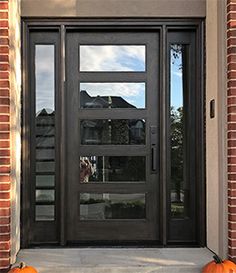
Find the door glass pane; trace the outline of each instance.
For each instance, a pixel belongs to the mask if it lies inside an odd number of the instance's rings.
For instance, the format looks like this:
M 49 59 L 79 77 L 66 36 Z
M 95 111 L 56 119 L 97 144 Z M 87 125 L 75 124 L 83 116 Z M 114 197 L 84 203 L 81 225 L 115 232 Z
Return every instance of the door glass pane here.
M 118 219 L 145 219 L 146 214 L 145 201 L 145 193 L 126 194 L 104 193 L 80 193 L 80 220 L 95 220 Z
M 55 164 L 54 160 L 53 162 L 45 160 L 45 162 L 41 161 L 43 162 L 36 162 L 36 172 L 39 173 L 49 173 L 47 172 L 53 173 L 55 170 Z
M 51 187 L 55 185 L 55 176 L 53 175 L 36 175 L 36 187 Z
M 171 55 L 170 62 L 171 71 L 170 75 L 171 85 L 171 101 L 170 99 L 171 106 L 170 111 L 171 133 L 171 216 L 175 218 L 185 217 L 186 195 L 187 191 L 186 186 L 186 182 L 184 178 L 185 167 L 184 160 L 184 106 L 183 102 L 184 96 L 184 81 L 183 68 L 184 64 L 183 60 L 184 50 L 184 46 L 179 44 L 172 44 L 170 51 Z
M 79 47 L 80 53 L 80 71 L 145 71 L 145 45 L 82 45 Z
M 35 141 L 36 181 L 35 199 L 36 203 L 36 208 L 35 213 L 36 221 L 54 221 L 54 205 L 39 205 L 40 203 L 55 202 L 55 189 L 45 189 L 49 186 L 54 187 L 55 185 L 55 124 L 55 79 L 55 45 L 39 45 L 35 45 Z M 40 186 L 40 190 L 36 188 Z
M 54 218 L 55 212 L 55 206 L 53 205 L 36 205 L 36 208 L 35 213 L 36 217 L 35 220 L 38 221 L 54 221 L 55 217 Z
M 53 190 L 36 190 L 36 202 L 51 202 L 55 200 L 55 191 Z
M 80 183 L 93 182 L 111 182 L 120 181 L 129 182 L 146 181 L 146 167 L 145 156 L 85 156 L 80 156 Z
M 134 119 L 130 120 L 126 119 L 96 119 L 94 120 L 81 120 L 80 125 L 81 133 L 80 131 L 81 137 L 81 144 L 86 145 L 107 145 L 111 144 L 124 145 L 124 144 L 129 145 L 133 144 L 136 145 L 141 144 L 145 145 L 145 119 Z
M 83 108 L 145 108 L 145 83 L 80 83 L 80 107 Z

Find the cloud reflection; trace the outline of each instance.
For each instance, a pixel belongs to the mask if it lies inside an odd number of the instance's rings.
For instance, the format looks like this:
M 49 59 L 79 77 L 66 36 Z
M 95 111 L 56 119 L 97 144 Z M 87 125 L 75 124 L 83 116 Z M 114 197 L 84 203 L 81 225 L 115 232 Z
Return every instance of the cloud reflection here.
M 80 47 L 80 71 L 145 71 L 145 46 L 135 46 L 131 45 L 123 46 L 96 46 L 84 45 Z
M 54 45 L 36 45 L 35 50 L 35 73 L 36 95 L 36 114 L 43 109 L 47 109 L 50 114 L 54 109 L 54 97 L 55 81 L 54 64 L 55 66 L 54 51 Z
M 137 83 L 117 83 L 112 82 L 114 83 L 81 83 L 80 86 L 80 90 L 86 91 L 91 97 L 104 96 L 114 96 L 121 97 L 129 103 L 133 105 L 138 108 L 145 108 L 145 83 L 141 82 Z

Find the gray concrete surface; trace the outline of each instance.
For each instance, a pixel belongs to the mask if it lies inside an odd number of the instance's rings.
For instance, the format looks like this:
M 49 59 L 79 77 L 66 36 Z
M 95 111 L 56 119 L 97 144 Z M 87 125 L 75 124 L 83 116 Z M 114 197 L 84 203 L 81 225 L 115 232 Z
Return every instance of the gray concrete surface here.
M 74 273 L 156 273 L 154 272 L 161 273 L 194 273 L 201 272 L 202 266 L 211 260 L 213 255 L 207 248 L 166 248 L 162 249 L 158 248 L 79 248 L 65 248 L 61 249 L 26 249 L 19 252 L 17 259 L 17 263 L 23 261 L 27 264 L 35 267 L 39 273 L 63 272 Z

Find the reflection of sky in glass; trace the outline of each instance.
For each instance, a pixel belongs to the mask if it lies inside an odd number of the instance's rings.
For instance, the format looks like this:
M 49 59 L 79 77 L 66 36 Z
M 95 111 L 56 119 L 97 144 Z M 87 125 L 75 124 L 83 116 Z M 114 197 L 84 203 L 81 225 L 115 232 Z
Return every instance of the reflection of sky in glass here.
M 80 47 L 80 71 L 145 71 L 145 46 L 135 46 L 131 45 L 127 46 L 112 46 L 108 45 L 104 46 L 93 46 L 85 45 Z
M 129 103 L 136 107 L 137 108 L 145 108 L 145 83 L 81 83 L 80 86 L 80 90 L 85 90 L 91 97 L 104 96 L 116 96 L 121 97 Z
M 40 111 L 45 108 L 49 114 L 54 110 L 54 62 L 55 64 L 54 55 L 54 45 L 36 45 L 35 50 L 35 70 L 36 92 L 36 114 Z
M 172 106 L 176 109 L 183 106 L 183 83 L 182 64 L 182 52 L 178 53 L 177 52 L 174 58 L 174 51 L 175 50 L 171 49 L 171 58 L 170 62 L 171 68 L 171 106 Z

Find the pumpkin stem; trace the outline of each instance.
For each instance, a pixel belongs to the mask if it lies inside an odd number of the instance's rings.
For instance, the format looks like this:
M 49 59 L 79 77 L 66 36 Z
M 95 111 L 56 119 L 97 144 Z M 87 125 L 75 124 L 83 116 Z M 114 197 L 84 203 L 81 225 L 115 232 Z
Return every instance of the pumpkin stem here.
M 218 264 L 221 264 L 223 262 L 221 258 L 216 254 L 213 256 L 214 261 Z
M 27 265 L 23 262 L 20 262 L 19 268 L 21 269 L 25 267 Z

